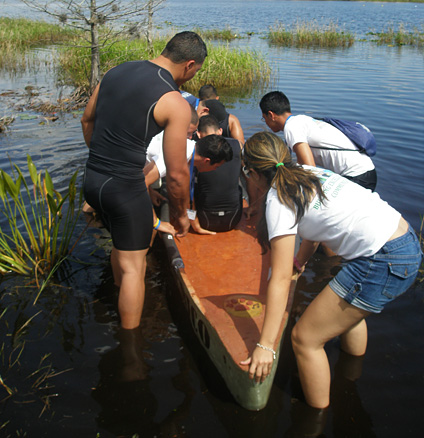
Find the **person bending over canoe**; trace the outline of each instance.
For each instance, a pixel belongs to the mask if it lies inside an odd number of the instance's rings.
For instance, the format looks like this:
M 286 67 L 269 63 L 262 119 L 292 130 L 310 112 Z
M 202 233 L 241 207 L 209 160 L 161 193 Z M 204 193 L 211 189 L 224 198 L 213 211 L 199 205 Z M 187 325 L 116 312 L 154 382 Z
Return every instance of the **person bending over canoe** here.
M 249 376 L 257 381 L 263 381 L 271 371 L 275 342 L 286 305 L 293 267 L 301 273 L 319 242 L 324 242 L 336 253 L 348 261 L 339 272 L 309 305 L 294 327 L 292 333 L 292 343 L 297 362 L 301 384 L 307 403 L 314 408 L 327 408 L 330 401 L 330 369 L 324 346 L 330 339 L 340 336 L 342 350 L 351 355 L 358 356 L 364 355 L 367 344 L 367 329 L 365 318 L 372 313 L 379 313 L 387 303 L 404 293 L 414 282 L 422 257 L 420 245 L 414 231 L 400 214 L 376 194 L 330 171 L 306 165 L 300 166 L 292 161 L 289 149 L 277 135 L 267 132 L 261 132 L 253 135 L 244 145 L 244 169 L 266 197 L 265 216 L 259 235 L 260 241 L 264 248 L 270 248 L 272 271 L 268 286 L 266 314 L 261 334 L 257 346 L 250 357 L 241 363 L 248 366 Z M 297 233 L 303 239 L 297 254 L 294 259 L 295 237 Z
M 343 176 L 370 190 L 374 191 L 377 183 L 377 175 L 374 164 L 368 155 L 360 152 L 352 141 L 337 128 L 325 122 L 306 115 L 292 115 L 289 100 L 285 94 L 279 91 L 273 91 L 263 96 L 259 104 L 262 112 L 263 119 L 269 128 L 274 132 L 283 131 L 287 145 L 295 152 L 299 164 L 317 165 L 330 170 Z
M 229 162 L 225 163 L 217 169 L 211 172 L 198 174 L 196 180 L 194 191 L 194 202 L 197 213 L 196 218 L 190 221 L 192 227 L 197 233 L 204 234 L 219 232 L 224 232 L 233 229 L 240 221 L 242 214 L 242 189 L 239 181 L 241 170 L 241 151 L 242 145 L 238 140 L 231 138 L 225 138 L 232 148 L 233 158 Z M 213 134 L 218 135 L 222 135 L 222 130 L 219 126 L 218 120 L 213 115 L 207 115 L 200 118 L 198 128 L 198 134 L 199 138 L 204 138 Z
M 233 159 L 233 150 L 227 140 L 221 136 L 217 135 L 209 135 L 194 142 L 187 139 L 187 159 L 190 171 L 190 193 L 191 205 L 193 200 L 193 191 L 195 176 L 196 173 L 210 172 L 215 170 L 219 167 Z M 159 149 L 156 155 L 152 156 L 150 161 L 144 169 L 145 179 L 147 187 L 154 183 L 160 176 L 162 178 L 166 176 L 167 169 L 164 161 L 163 152 Z M 202 234 L 211 234 L 206 230 L 196 231 Z M 190 213 L 195 214 L 194 209 Z M 192 222 L 192 217 L 189 221 Z

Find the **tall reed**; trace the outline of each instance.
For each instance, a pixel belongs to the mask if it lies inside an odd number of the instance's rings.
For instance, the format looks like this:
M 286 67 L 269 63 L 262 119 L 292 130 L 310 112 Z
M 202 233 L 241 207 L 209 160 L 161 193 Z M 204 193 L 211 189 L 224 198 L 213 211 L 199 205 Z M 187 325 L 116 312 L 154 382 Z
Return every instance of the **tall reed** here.
M 197 92 L 200 87 L 207 83 L 213 83 L 216 88 L 221 89 L 225 88 L 242 89 L 256 87 L 261 89 L 266 87 L 269 83 L 271 76 L 271 71 L 270 67 L 261 54 L 254 51 L 246 51 L 222 45 L 208 47 L 209 53 L 202 69 L 198 72 L 194 78 L 184 85 L 184 88 L 192 92 Z
M 15 19 L 4 17 L 0 17 L 0 68 L 7 68 L 12 71 L 21 68 L 25 68 L 26 64 L 25 55 L 30 48 L 41 47 L 71 40 L 75 37 L 75 32 L 63 26 L 41 21 L 35 21 L 22 18 Z
M 198 28 L 192 29 L 197 33 L 205 40 L 217 40 L 230 42 L 239 37 L 241 37 L 234 32 L 229 26 L 224 29 L 204 29 Z
M 373 32 L 368 34 L 376 37 L 375 41 L 379 44 L 385 44 L 395 46 L 405 46 L 403 45 L 422 47 L 424 46 L 424 33 L 422 30 L 421 32 L 416 28 L 408 32 L 405 28 L 405 24 L 400 24 L 397 31 L 392 27 L 388 27 L 384 32 L 378 33 Z
M 14 51 L 36 46 L 43 46 L 53 44 L 71 39 L 75 36 L 75 32 L 63 26 L 41 21 L 35 21 L 22 18 L 15 19 L 4 17 L 0 17 L 0 49 L 8 48 L 12 47 Z
M 195 93 L 204 83 L 211 83 L 220 88 L 247 88 L 255 86 L 264 86 L 268 84 L 271 76 L 271 69 L 261 54 L 251 51 L 244 51 L 240 49 L 231 48 L 227 45 L 214 45 L 208 44 L 208 55 L 202 68 L 193 79 L 184 85 L 184 89 Z M 148 59 L 158 56 L 166 45 L 167 39 L 163 38 L 154 40 L 152 49 L 149 48 L 144 40 L 122 41 L 112 45 L 102 53 L 101 58 L 102 68 L 104 72 L 125 61 Z M 80 48 L 63 48 L 60 54 L 61 78 L 65 82 L 88 90 L 88 81 L 91 60 L 89 50 Z
M 353 45 L 355 39 L 353 35 L 339 30 L 335 24 L 331 23 L 326 26 L 321 26 L 314 22 L 297 22 L 294 26 L 286 28 L 285 24 L 279 23 L 269 29 L 267 37 L 268 41 L 272 44 L 284 46 L 307 47 L 315 46 L 320 47 L 349 47 Z

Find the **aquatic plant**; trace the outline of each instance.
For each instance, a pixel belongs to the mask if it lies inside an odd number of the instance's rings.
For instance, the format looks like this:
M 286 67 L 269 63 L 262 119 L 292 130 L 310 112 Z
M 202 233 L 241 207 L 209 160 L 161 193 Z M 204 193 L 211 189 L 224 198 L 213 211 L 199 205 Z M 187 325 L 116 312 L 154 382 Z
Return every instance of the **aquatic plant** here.
M 368 33 L 368 35 L 374 36 L 377 38 L 372 40 L 380 44 L 386 44 L 390 46 L 402 46 L 407 45 L 411 46 L 424 47 L 424 32 L 421 32 L 416 28 L 409 32 L 405 28 L 404 24 L 400 24 L 397 31 L 392 27 L 388 27 L 385 31 L 380 33 L 372 32 Z
M 201 70 L 189 82 L 184 85 L 184 89 L 195 93 L 204 83 L 212 83 L 219 88 L 247 88 L 255 86 L 266 86 L 270 80 L 271 70 L 264 58 L 257 52 L 231 48 L 227 45 L 214 45 L 208 44 L 208 55 Z M 122 41 L 118 42 L 102 53 L 101 60 L 102 70 L 105 72 L 111 68 L 125 61 L 145 59 L 150 59 L 159 55 L 165 46 L 169 38 L 154 38 L 151 49 L 145 40 L 140 39 L 129 41 Z M 88 90 L 88 81 L 89 67 L 91 60 L 89 50 L 80 48 L 63 48 L 60 54 L 61 78 L 64 82 L 83 89 Z
M 232 31 L 230 27 L 226 27 L 225 29 L 207 29 L 195 28 L 193 31 L 197 33 L 205 40 L 215 40 L 228 41 L 226 42 L 232 41 L 237 38 L 241 37 L 233 31 Z
M 251 89 L 255 87 L 262 89 L 268 85 L 271 77 L 271 69 L 268 63 L 261 54 L 255 51 L 247 51 L 235 48 L 230 48 L 228 45 L 208 46 L 208 56 L 201 70 L 188 82 L 182 87 L 186 90 L 196 94 L 201 86 L 208 83 L 213 83 L 215 87 L 220 90 L 224 88 L 241 89 Z
M 4 308 L 0 315 L 0 324 L 6 335 L 3 339 L 0 350 L 0 403 L 5 403 L 11 399 L 18 403 L 33 403 L 38 401 L 41 407 L 40 418 L 51 405 L 51 398 L 58 395 L 53 393 L 54 387 L 52 379 L 61 374 L 71 370 L 56 371 L 52 363 L 48 361 L 51 355 L 50 353 L 40 353 L 40 359 L 38 363 L 33 361 L 26 367 L 21 367 L 21 362 L 25 362 L 26 343 L 24 336 L 28 328 L 42 312 L 41 310 L 26 319 L 19 311 L 15 321 L 10 315 L 16 313 L 16 308 L 11 306 Z M 0 426 L 0 431 L 6 427 L 9 421 L 4 421 Z
M 25 56 L 30 48 L 43 47 L 50 45 L 72 40 L 75 36 L 76 32 L 69 29 L 63 26 L 53 24 L 42 21 L 35 21 L 22 18 L 15 19 L 4 17 L 0 17 L 0 68 L 4 68 L 10 71 L 15 71 L 26 67 L 28 60 Z
M 353 35 L 339 30 L 335 24 L 331 23 L 326 26 L 321 26 L 314 22 L 297 22 L 294 26 L 286 28 L 285 24 L 279 23 L 269 29 L 267 37 L 268 41 L 272 44 L 284 46 L 307 47 L 315 46 L 322 47 L 349 47 L 353 45 L 355 39 Z
M 69 247 L 82 206 L 82 190 L 78 193 L 76 184 L 77 172 L 71 177 L 67 191 L 64 195 L 54 189 L 53 181 L 48 171 L 38 172 L 30 156 L 26 156 L 32 187 L 28 184 L 21 169 L 15 164 L 11 163 L 12 176 L 0 169 L 0 196 L 2 203 L 0 210 L 3 219 L 0 225 L 0 273 L 4 275 L 11 272 L 24 275 L 34 275 L 41 292 L 54 273 L 74 249 Z
M 11 48 L 14 50 L 23 50 L 32 47 L 37 47 L 49 45 L 63 41 L 67 41 L 75 37 L 76 32 L 66 27 L 42 21 L 37 21 L 21 18 L 14 18 L 0 17 L 0 49 Z

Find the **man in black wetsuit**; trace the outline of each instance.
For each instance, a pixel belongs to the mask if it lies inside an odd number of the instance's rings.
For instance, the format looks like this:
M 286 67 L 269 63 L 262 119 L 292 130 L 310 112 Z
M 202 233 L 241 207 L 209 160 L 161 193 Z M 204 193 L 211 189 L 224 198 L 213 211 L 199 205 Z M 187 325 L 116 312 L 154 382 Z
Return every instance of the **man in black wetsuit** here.
M 237 225 L 241 218 L 242 212 L 242 193 L 239 179 L 241 168 L 241 148 L 242 146 L 238 140 L 231 138 L 225 138 L 232 148 L 233 154 L 232 160 L 224 164 L 211 172 L 197 174 L 194 194 L 195 208 L 197 212 L 196 218 L 190 221 L 193 229 L 200 234 L 215 234 L 215 232 L 222 232 L 231 230 Z M 213 115 L 207 115 L 199 118 L 198 135 L 202 140 L 213 134 L 222 135 L 222 130 L 219 126 L 218 120 Z
M 144 278 L 146 266 L 146 257 L 154 225 L 152 207 L 145 184 L 143 171 L 147 147 L 152 137 L 164 130 L 163 149 L 167 172 L 168 197 L 175 226 L 179 236 L 184 236 L 190 227 L 187 212 L 189 193 L 189 173 L 186 160 L 186 137 L 191 118 L 190 106 L 179 93 L 179 86 L 192 78 L 201 67 L 207 54 L 206 45 L 195 32 L 181 32 L 172 38 L 158 57 L 150 61 L 126 62 L 108 71 L 91 96 L 81 120 L 85 140 L 90 149 L 86 169 L 84 192 L 87 202 L 100 214 L 111 233 L 113 244 L 111 259 L 115 283 L 120 287 L 118 306 L 123 329 L 133 329 L 139 326 L 144 302 Z

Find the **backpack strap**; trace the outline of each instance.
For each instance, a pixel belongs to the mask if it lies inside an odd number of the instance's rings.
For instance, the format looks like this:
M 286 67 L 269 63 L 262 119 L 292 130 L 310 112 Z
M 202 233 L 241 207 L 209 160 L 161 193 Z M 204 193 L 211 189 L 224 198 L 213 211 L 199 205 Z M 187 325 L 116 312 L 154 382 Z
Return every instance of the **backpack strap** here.
M 326 150 L 338 151 L 342 151 L 353 152 L 365 153 L 365 151 L 364 150 L 356 149 L 351 149 L 335 148 L 323 147 L 311 146 L 309 145 L 310 148 Z

